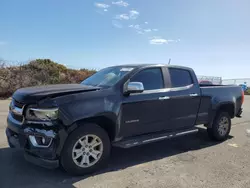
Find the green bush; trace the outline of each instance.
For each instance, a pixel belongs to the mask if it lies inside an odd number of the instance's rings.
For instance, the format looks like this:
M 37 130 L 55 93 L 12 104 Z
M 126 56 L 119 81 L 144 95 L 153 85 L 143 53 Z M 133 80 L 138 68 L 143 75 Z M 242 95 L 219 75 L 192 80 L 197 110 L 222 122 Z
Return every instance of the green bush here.
M 81 69 L 79 70 L 69 69 L 63 65 L 59 64 L 48 59 L 38 59 L 31 61 L 27 64 L 16 66 L 7 66 L 0 62 L 0 98 L 6 98 L 11 96 L 16 90 L 20 88 L 33 86 L 53 84 L 79 83 L 94 73 L 95 73 L 95 70 Z

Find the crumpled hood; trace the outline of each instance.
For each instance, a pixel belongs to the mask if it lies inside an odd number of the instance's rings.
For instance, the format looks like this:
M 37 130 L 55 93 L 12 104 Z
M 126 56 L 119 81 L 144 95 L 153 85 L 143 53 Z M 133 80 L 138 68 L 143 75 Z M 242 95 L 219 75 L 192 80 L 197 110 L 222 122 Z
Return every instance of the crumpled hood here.
M 86 86 L 87 85 L 77 84 L 59 84 L 57 85 L 52 85 L 42 86 L 23 88 L 19 89 L 14 93 L 12 97 L 19 102 L 22 103 L 28 104 L 29 103 L 35 103 L 42 99 L 46 98 L 47 97 L 54 97 L 81 92 L 95 91 L 101 89 L 100 87 Z

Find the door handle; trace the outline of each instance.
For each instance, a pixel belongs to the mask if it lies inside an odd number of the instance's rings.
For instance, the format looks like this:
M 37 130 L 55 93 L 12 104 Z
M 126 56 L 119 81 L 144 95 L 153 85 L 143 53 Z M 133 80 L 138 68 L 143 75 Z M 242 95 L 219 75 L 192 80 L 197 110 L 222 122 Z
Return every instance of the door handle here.
M 167 96 L 162 96 L 164 97 L 159 97 L 159 100 L 166 100 L 171 98 Z
M 198 96 L 198 94 L 197 93 L 193 93 L 188 96 Z

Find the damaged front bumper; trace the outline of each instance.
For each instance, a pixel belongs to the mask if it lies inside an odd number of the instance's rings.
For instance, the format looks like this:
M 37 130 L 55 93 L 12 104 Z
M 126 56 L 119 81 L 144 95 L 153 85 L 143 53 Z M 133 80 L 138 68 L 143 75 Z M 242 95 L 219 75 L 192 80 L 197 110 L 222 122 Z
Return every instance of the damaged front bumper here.
M 59 157 L 65 140 L 67 135 L 65 130 L 59 125 L 47 126 L 43 123 L 38 123 L 32 124 L 34 123 L 23 124 L 13 118 L 11 114 L 8 115 L 7 123 L 6 134 L 8 142 L 10 147 L 15 148 L 22 148 L 25 152 L 25 159 L 28 161 L 47 168 L 57 168 L 59 165 Z

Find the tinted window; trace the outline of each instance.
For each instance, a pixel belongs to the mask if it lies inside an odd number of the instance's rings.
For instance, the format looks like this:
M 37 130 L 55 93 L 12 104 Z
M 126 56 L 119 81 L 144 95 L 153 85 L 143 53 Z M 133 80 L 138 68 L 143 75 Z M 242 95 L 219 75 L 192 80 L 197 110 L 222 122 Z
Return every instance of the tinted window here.
M 189 71 L 181 69 L 169 68 L 170 77 L 171 79 L 172 87 L 181 87 L 191 85 L 193 83 L 192 80 L 191 76 L 189 72 Z
M 133 82 L 142 82 L 145 90 L 151 90 L 164 88 L 163 87 L 164 84 L 163 79 L 161 68 L 152 68 L 150 69 L 146 69 L 138 73 L 133 77 L 132 77 L 130 81 Z

